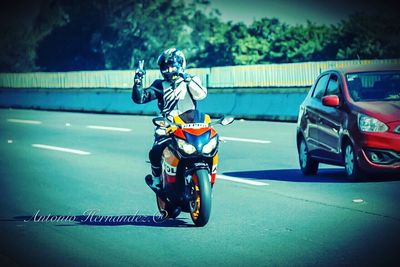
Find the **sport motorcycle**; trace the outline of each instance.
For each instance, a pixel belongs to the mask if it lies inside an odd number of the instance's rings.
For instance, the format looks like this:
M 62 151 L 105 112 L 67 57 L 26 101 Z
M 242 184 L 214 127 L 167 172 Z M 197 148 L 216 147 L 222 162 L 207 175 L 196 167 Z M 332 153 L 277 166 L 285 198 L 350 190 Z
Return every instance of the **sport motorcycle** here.
M 153 119 L 153 124 L 158 127 L 164 129 L 168 137 L 168 144 L 163 151 L 161 161 L 162 170 L 160 179 L 161 181 L 161 189 L 152 188 L 156 194 L 157 205 L 160 212 L 166 218 L 175 218 L 179 215 L 181 211 L 190 213 L 191 219 L 196 226 L 202 226 L 206 225 L 210 218 L 212 202 L 212 190 L 216 179 L 218 159 L 219 136 L 213 126 L 218 124 L 225 125 L 231 124 L 235 119 L 232 117 L 223 117 L 212 121 L 209 115 L 202 113 L 197 110 L 190 110 L 177 116 L 174 116 L 171 120 L 164 117 L 157 117 Z M 150 185 L 152 180 L 146 178 L 146 182 Z

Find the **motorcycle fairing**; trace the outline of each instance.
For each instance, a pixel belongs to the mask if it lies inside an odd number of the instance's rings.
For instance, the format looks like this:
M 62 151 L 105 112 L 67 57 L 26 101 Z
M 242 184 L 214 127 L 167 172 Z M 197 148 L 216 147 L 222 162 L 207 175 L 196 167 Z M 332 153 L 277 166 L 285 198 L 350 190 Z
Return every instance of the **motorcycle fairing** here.
M 185 140 L 194 145 L 200 154 L 202 150 L 202 147 L 210 140 L 215 137 L 217 133 L 214 128 L 207 126 L 209 127 L 191 128 L 176 128 L 173 134 L 178 138 Z M 179 170 L 178 166 L 181 160 L 181 154 L 176 155 L 167 147 L 163 152 L 162 160 L 163 164 L 164 180 L 164 186 L 170 184 L 175 184 L 177 181 L 176 177 Z M 202 123 L 208 125 L 211 123 L 211 117 L 207 114 L 201 113 L 196 110 L 192 110 L 173 117 L 173 123 L 180 125 L 184 125 L 188 123 Z M 217 166 L 218 164 L 218 155 L 216 152 L 208 162 L 210 172 L 211 184 L 215 184 Z
M 210 138 L 210 130 L 206 128 L 205 131 L 202 131 L 202 134 L 196 135 L 198 134 L 193 134 L 189 131 L 186 131 L 184 132 L 187 142 L 193 145 L 196 149 L 198 153 L 201 153 L 203 146 L 209 142 Z
M 217 172 L 218 158 L 218 153 L 216 153 L 213 158 L 212 161 L 211 178 L 211 184 L 213 185 L 215 182 Z
M 165 186 L 165 183 L 174 183 L 176 182 L 176 178 L 177 168 L 179 163 L 179 159 L 174 155 L 168 147 L 166 147 L 163 152 L 162 157 L 162 167 L 164 174 L 165 179 L 163 180 Z

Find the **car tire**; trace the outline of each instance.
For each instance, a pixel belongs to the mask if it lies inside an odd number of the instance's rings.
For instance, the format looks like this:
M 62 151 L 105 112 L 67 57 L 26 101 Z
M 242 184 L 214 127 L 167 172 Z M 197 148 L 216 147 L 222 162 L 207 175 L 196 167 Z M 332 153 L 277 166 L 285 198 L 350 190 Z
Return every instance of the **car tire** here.
M 312 158 L 311 157 L 309 153 L 307 145 L 304 138 L 301 138 L 298 148 L 299 162 L 301 170 L 303 174 L 308 176 L 311 175 L 316 175 L 316 174 L 318 170 L 319 162 Z
M 355 182 L 355 181 L 359 181 L 363 178 L 365 174 L 363 172 L 359 167 L 355 151 L 353 145 L 349 142 L 347 142 L 344 147 L 344 149 L 343 153 L 345 170 L 347 175 L 348 180 Z

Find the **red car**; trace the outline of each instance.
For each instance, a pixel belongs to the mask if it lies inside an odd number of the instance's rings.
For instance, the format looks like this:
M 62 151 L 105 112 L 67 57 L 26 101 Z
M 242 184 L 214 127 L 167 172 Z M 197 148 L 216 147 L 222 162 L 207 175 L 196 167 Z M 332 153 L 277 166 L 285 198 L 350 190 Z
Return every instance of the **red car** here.
M 297 144 L 301 171 L 306 175 L 313 175 L 317 173 L 319 162 L 344 166 L 349 180 L 357 180 L 372 172 L 387 171 L 394 171 L 396 178 L 400 178 L 400 66 L 396 65 L 365 66 L 361 65 L 326 71 L 320 74 L 300 107 L 297 125 Z

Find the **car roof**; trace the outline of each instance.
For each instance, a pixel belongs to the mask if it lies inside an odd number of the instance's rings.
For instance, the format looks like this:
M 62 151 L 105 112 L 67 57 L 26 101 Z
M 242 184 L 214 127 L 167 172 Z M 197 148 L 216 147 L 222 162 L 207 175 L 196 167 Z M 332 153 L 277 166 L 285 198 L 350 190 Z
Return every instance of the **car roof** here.
M 359 64 L 361 65 L 354 65 L 338 68 L 331 69 L 326 71 L 336 71 L 344 75 L 345 74 L 351 73 L 366 72 L 383 71 L 387 71 L 400 70 L 400 64 L 377 64 L 363 65 Z

